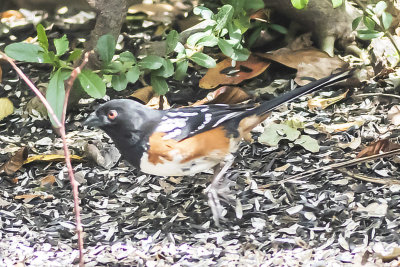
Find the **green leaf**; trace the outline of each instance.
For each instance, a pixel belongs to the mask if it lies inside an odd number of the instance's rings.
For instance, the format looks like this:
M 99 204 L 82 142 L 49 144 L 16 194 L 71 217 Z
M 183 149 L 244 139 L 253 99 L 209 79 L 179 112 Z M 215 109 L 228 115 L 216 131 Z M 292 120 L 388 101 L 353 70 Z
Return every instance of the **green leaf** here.
M 231 22 L 233 16 L 234 10 L 232 6 L 230 5 L 225 5 L 220 8 L 218 13 L 216 14 L 215 19 L 217 23 L 217 24 L 214 29 L 215 31 L 219 31 L 226 27 L 227 23 L 230 22 Z
M 100 77 L 92 71 L 87 69 L 85 69 L 78 75 L 78 79 L 82 87 L 86 93 L 90 96 L 94 98 L 101 98 L 105 96 L 106 90 L 106 86 Z
M 164 60 L 164 59 L 158 56 L 153 55 L 149 55 L 144 58 L 138 63 L 140 68 L 155 70 L 161 68 L 163 64 Z
M 363 17 L 361 16 L 353 20 L 352 25 L 352 29 L 353 31 L 357 28 Z
M 44 26 L 42 24 L 38 24 L 36 28 L 37 31 L 38 41 L 40 45 L 43 49 L 48 50 L 49 45 L 48 43 L 48 39 L 45 30 Z
M 188 60 L 184 60 L 182 61 L 178 61 L 176 64 L 176 70 L 174 76 L 175 79 L 179 81 L 184 79 L 187 76 L 188 62 L 189 64 Z
M 219 38 L 218 42 L 218 46 L 224 55 L 231 57 L 234 52 L 233 48 L 231 44 L 225 40 L 221 38 Z
M 383 11 L 387 8 L 387 5 L 385 1 L 382 1 L 378 2 L 375 6 L 374 10 L 375 14 L 379 17 Z
M 294 8 L 295 7 L 297 9 L 304 9 L 307 5 L 309 1 L 307 0 L 291 0 L 291 2 Z
M 178 42 L 174 50 L 175 52 L 180 53 L 184 53 L 185 49 L 184 45 L 182 43 Z
M 113 75 L 112 77 L 111 84 L 113 88 L 117 91 L 121 91 L 127 88 L 128 81 L 125 74 L 122 73 L 118 75 Z
M 311 136 L 305 135 L 301 135 L 299 139 L 295 140 L 294 144 L 295 144 L 299 145 L 303 147 L 307 150 L 313 153 L 319 152 L 320 148 L 320 147 L 316 139 L 309 137 Z
M 177 31 L 175 30 L 171 30 L 168 34 L 166 38 L 167 46 L 167 54 L 168 54 L 173 51 L 174 51 L 178 43 L 179 39 L 179 35 Z
M 288 32 L 288 30 L 284 27 L 280 25 L 276 24 L 269 24 L 268 27 L 273 30 L 282 34 L 287 34 Z
M 212 33 L 206 32 L 199 32 L 192 34 L 187 40 L 186 44 L 190 47 L 194 47 L 198 42 L 201 39 L 207 36 L 213 36 Z
M 112 61 L 103 68 L 103 71 L 106 73 L 118 73 L 123 71 L 124 69 L 124 68 L 123 64 L 119 61 Z
M 375 26 L 375 23 L 373 19 L 367 16 L 364 16 L 363 18 L 363 22 L 366 27 L 370 30 L 374 30 Z
M 44 49 L 38 45 L 34 44 L 20 42 L 18 43 L 13 43 L 5 47 L 4 52 L 10 57 L 16 60 L 20 61 L 36 63 L 43 63 L 44 61 L 43 55 L 44 51 Z
M 140 75 L 140 70 L 138 66 L 132 66 L 132 68 L 126 73 L 126 77 L 128 81 L 128 82 L 133 83 L 135 83 L 138 79 Z
M 134 55 L 130 52 L 128 51 L 124 51 L 126 52 L 122 52 L 119 56 L 120 61 L 123 62 L 127 62 L 135 64 L 136 63 L 136 59 Z
M 100 59 L 102 60 L 104 64 L 108 64 L 112 59 L 115 52 L 115 48 L 116 44 L 115 40 L 113 36 L 109 34 L 108 34 L 101 36 L 98 41 L 96 46 L 96 50 L 99 55 Z
M 230 39 L 229 41 L 232 43 L 240 43 L 242 39 L 242 33 L 240 29 L 233 23 L 228 23 L 228 31 Z
M 193 9 L 193 13 L 196 15 L 200 15 L 203 19 L 207 20 L 212 18 L 214 14 L 211 10 L 203 6 L 198 6 Z
M 66 36 L 67 35 L 65 35 L 60 38 L 56 39 L 54 39 L 54 43 L 56 50 L 56 55 L 59 56 L 63 55 L 68 49 L 69 45 L 69 42 Z
M 263 0 L 251 0 L 249 1 L 245 1 L 244 9 L 247 10 L 257 10 L 262 9 L 266 6 L 265 5 Z
M 214 68 L 216 65 L 216 61 L 211 57 L 205 54 L 200 52 L 195 52 L 190 58 L 192 61 L 199 65 L 203 67 L 210 68 Z
M 218 44 L 218 38 L 213 35 L 209 35 L 202 38 L 197 42 L 197 46 L 213 47 Z
M 64 81 L 70 76 L 71 72 L 70 70 L 58 69 L 52 76 L 49 82 L 48 87 L 46 91 L 46 98 L 50 105 L 53 109 L 59 121 L 62 123 L 61 120 L 63 109 L 64 102 L 65 98 L 65 92 Z M 51 115 L 49 113 L 49 117 L 53 126 L 57 126 Z
M 174 67 L 171 61 L 172 60 L 167 59 L 163 59 L 162 67 L 152 72 L 153 75 L 160 76 L 166 78 L 167 78 L 173 75 L 174 71 Z
M 53 65 L 54 66 L 56 66 L 59 61 L 58 57 L 56 57 L 55 53 L 52 51 L 46 51 L 48 52 L 44 51 L 46 52 L 41 53 L 43 57 L 43 63 L 49 63 Z
M 151 84 L 153 88 L 154 92 L 155 92 L 159 95 L 165 95 L 168 91 L 168 85 L 166 81 L 163 77 L 152 75 L 151 76 Z
M 333 7 L 334 8 L 336 8 L 342 5 L 343 4 L 343 0 L 331 0 Z
M 356 32 L 358 37 L 359 38 L 363 40 L 370 40 L 376 38 L 382 37 L 384 34 L 385 33 L 373 30 L 360 30 Z
M 383 26 L 385 30 L 389 29 L 389 28 L 391 25 L 393 18 L 391 14 L 387 12 L 383 12 L 382 15 L 382 20 Z
M 283 124 L 278 124 L 272 123 L 265 128 L 263 133 L 259 136 L 258 141 L 261 143 L 266 144 L 270 146 L 277 146 L 280 140 L 287 139 L 291 141 L 295 140 L 300 136 L 300 132 L 297 130 L 287 125 Z
M 251 27 L 250 18 L 247 14 L 239 14 L 237 18 L 233 19 L 233 24 L 239 29 L 240 29 L 241 34 L 243 34 Z
M 250 55 L 250 51 L 247 49 L 242 47 L 238 48 L 235 48 L 234 46 L 233 51 L 234 51 L 232 55 L 231 56 L 232 60 L 239 61 L 246 61 Z
M 70 54 L 67 61 L 68 61 L 72 62 L 80 58 L 82 54 L 82 49 L 74 49 Z

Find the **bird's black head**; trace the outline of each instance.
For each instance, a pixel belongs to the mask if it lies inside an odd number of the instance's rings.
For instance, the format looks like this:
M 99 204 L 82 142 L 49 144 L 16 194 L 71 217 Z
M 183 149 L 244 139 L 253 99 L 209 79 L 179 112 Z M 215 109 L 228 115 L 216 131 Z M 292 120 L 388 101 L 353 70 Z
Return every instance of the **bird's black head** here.
M 118 100 L 112 100 L 98 107 L 97 110 L 90 115 L 83 124 L 88 126 L 97 127 L 105 131 L 113 139 L 123 136 L 124 134 L 128 134 L 134 132 L 142 131 L 148 129 L 147 124 L 157 123 L 162 115 L 163 112 L 151 109 L 133 100 L 122 99 Z

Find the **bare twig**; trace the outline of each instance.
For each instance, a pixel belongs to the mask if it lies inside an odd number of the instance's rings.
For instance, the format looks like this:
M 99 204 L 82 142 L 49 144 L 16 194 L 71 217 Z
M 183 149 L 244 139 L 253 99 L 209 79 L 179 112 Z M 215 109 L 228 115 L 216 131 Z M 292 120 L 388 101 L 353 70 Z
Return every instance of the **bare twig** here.
M 400 180 L 383 178 L 371 177 L 351 172 L 344 168 L 338 168 L 337 171 L 341 173 L 354 179 L 356 179 L 364 181 L 378 184 L 387 185 L 400 184 Z
M 391 94 L 379 93 L 365 93 L 363 94 L 357 94 L 353 96 L 357 97 L 370 96 L 384 96 L 388 97 L 399 98 L 400 100 L 400 96 L 398 95 Z
M 66 93 L 63 110 L 62 118 L 61 123 L 58 119 L 54 111 L 49 103 L 43 95 L 15 63 L 13 59 L 9 58 L 7 55 L 0 51 L 0 55 L 9 62 L 11 66 L 15 69 L 18 74 L 27 84 L 31 88 L 41 101 L 46 108 L 55 123 L 57 127 L 58 132 L 61 137 L 63 144 L 64 154 L 69 177 L 73 193 L 74 204 L 76 225 L 76 231 L 78 236 L 79 260 L 79 265 L 84 267 L 83 240 L 83 228 L 81 222 L 80 215 L 79 198 L 78 183 L 75 179 L 70 157 L 70 153 L 67 145 L 65 127 L 65 120 L 66 108 L 70 91 L 74 82 L 81 70 L 87 63 L 90 52 L 86 52 L 84 60 L 80 66 L 74 69 L 67 83 Z

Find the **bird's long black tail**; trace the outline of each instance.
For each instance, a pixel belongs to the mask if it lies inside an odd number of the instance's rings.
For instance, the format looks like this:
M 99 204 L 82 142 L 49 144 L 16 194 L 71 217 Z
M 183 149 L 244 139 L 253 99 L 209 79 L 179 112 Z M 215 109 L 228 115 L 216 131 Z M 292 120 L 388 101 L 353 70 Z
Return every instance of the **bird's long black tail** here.
M 312 82 L 304 86 L 296 88 L 293 90 L 277 97 L 269 101 L 264 102 L 259 106 L 257 108 L 253 109 L 251 113 L 259 115 L 262 115 L 267 113 L 284 103 L 292 101 L 302 96 L 319 90 L 327 86 L 333 85 L 333 84 L 351 77 L 353 76 L 355 69 L 345 71 L 335 74 L 329 76 Z

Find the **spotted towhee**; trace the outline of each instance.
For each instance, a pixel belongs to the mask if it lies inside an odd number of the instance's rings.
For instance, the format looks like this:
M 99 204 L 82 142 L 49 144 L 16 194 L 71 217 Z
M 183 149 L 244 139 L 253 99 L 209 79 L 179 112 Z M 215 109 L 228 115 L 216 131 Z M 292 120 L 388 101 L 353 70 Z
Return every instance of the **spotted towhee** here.
M 163 176 L 179 176 L 195 174 L 209 169 L 224 161 L 234 152 L 238 149 L 239 144 L 242 139 L 250 140 L 250 131 L 268 117 L 270 111 L 284 103 L 291 101 L 305 94 L 311 93 L 350 77 L 353 71 L 345 71 L 310 83 L 279 96 L 272 100 L 263 103 L 257 106 L 248 104 L 236 105 L 217 104 L 191 107 L 176 108 L 167 110 L 154 110 L 132 100 L 112 100 L 102 105 L 88 117 L 84 124 L 90 126 L 95 126 L 105 131 L 111 138 L 125 159 L 137 168 L 146 173 Z M 212 207 L 214 218 L 218 223 L 219 210 Z M 209 197 L 213 196 L 218 198 L 214 191 Z M 216 185 L 218 181 L 214 180 L 212 184 Z

